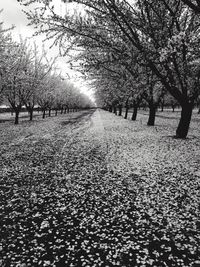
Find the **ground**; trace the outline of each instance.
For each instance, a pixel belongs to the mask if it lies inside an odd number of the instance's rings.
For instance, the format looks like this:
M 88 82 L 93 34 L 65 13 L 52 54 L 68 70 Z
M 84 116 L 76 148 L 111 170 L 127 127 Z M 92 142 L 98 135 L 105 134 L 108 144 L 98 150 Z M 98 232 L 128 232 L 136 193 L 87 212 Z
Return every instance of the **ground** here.
M 173 138 L 178 121 L 179 113 L 166 112 L 158 114 L 155 127 L 147 127 L 147 112 L 141 111 L 136 122 L 131 121 L 102 110 L 89 110 L 43 119 L 39 116 L 32 122 L 23 119 L 19 125 L 14 125 L 9 121 L 0 124 L 0 245 L 0 266 L 14 267 L 39 266 L 122 266 L 159 266 L 188 266 L 196 267 L 200 266 L 200 172 L 199 166 L 200 160 L 200 118 L 198 114 L 194 114 L 188 138 L 183 140 Z

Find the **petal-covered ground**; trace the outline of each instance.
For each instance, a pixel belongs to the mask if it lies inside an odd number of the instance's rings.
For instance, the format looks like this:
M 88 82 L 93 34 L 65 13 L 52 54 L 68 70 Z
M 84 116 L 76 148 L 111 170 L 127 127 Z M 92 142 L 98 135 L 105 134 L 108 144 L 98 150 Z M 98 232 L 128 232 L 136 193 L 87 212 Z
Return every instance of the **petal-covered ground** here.
M 24 120 L 17 127 L 10 122 L 0 123 L 0 266 L 6 267 L 63 266 L 69 267 L 78 266 L 144 266 L 177 266 L 196 267 L 200 266 L 200 128 L 200 117 L 194 114 L 188 139 L 184 140 L 173 139 L 172 135 L 175 131 L 178 121 L 177 113 L 166 112 L 158 114 L 155 127 L 146 127 L 147 113 L 141 111 L 136 122 L 130 121 L 101 110 L 93 110 L 73 113 L 43 120 L 38 117 L 33 123 Z

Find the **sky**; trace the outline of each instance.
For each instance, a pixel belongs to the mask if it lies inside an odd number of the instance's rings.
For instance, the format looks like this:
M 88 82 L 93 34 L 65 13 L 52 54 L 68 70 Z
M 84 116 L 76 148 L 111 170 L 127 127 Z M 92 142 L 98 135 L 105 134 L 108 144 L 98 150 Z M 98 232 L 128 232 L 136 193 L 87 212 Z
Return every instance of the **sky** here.
M 0 10 L 3 9 L 3 11 L 0 15 L 0 22 L 3 21 L 4 28 L 8 28 L 15 24 L 15 27 L 12 32 L 13 39 L 18 40 L 20 35 L 24 38 L 30 37 L 34 34 L 34 30 L 32 26 L 27 26 L 28 22 L 25 15 L 22 10 L 24 8 L 15 0 L 0 0 Z M 79 77 L 78 73 L 72 71 L 66 63 L 66 59 L 62 57 L 58 57 L 57 64 L 58 70 L 64 78 L 70 78 L 73 83 L 83 92 L 87 95 L 94 101 L 93 94 L 87 85 L 86 81 Z M 45 42 L 45 49 L 48 50 L 49 57 L 54 57 L 58 56 L 58 49 L 55 47 L 49 49 L 50 44 Z M 44 37 L 39 36 L 34 38 L 38 46 L 42 47 Z M 55 0 L 56 4 L 60 0 Z M 60 10 L 62 5 L 59 5 Z

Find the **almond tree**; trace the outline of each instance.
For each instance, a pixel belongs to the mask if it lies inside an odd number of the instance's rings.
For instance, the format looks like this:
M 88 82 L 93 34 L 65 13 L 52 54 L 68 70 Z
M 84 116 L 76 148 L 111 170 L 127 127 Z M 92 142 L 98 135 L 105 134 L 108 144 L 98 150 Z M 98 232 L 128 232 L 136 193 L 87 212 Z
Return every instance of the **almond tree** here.
M 9 29 L 4 29 L 3 26 L 3 22 L 0 22 L 0 97 L 1 101 L 3 98 L 3 94 L 4 86 L 3 79 L 5 72 L 6 68 L 5 68 L 7 60 L 8 60 L 9 56 L 9 46 L 12 45 L 11 37 L 9 33 L 8 32 L 13 28 Z M 1 13 L 3 11 L 0 11 L 0 15 Z
M 109 99 L 109 89 L 110 89 L 112 97 L 110 98 L 114 101 L 106 101 L 105 96 L 102 91 L 104 100 L 103 103 L 107 103 L 108 109 L 111 111 L 114 107 L 114 114 L 116 111 L 116 105 L 118 102 L 119 112 L 121 116 L 122 106 L 125 107 L 125 113 L 124 118 L 127 119 L 128 115 L 129 108 L 133 106 L 132 120 L 136 120 L 137 114 L 137 110 L 144 96 L 145 91 L 147 86 L 142 77 L 144 76 L 144 68 L 140 67 L 138 63 L 138 55 L 131 50 L 127 49 L 123 47 L 124 53 L 117 54 L 113 55 L 108 48 L 104 48 L 101 53 L 95 53 L 95 49 L 89 49 L 83 54 L 84 60 L 81 64 L 81 69 L 88 73 L 90 79 L 96 79 L 100 80 L 95 87 L 95 82 L 93 85 L 95 91 L 100 90 L 102 83 L 107 80 L 107 84 L 105 87 L 107 91 L 107 96 Z M 100 94 L 98 94 L 97 100 L 98 102 L 101 98 Z
M 79 61 L 81 58 L 81 62 L 79 67 L 80 71 L 87 74 L 89 79 L 93 81 L 92 85 L 95 91 L 99 91 L 103 82 L 107 81 L 108 90 L 112 91 L 112 101 L 110 109 L 114 108 L 114 113 L 116 113 L 116 108 L 119 107 L 119 115 L 122 116 L 122 108 L 124 105 L 126 109 L 124 118 L 126 119 L 128 114 L 130 98 L 134 102 L 133 97 L 140 99 L 139 95 L 143 92 L 141 86 L 139 91 L 138 88 L 140 87 L 135 85 L 138 83 L 140 83 L 141 77 L 139 79 L 139 66 L 137 63 L 137 57 L 135 53 L 133 56 L 133 51 L 126 50 L 126 55 L 121 49 L 121 53 L 113 55 L 112 51 L 109 47 L 105 47 L 101 49 L 97 48 L 89 47 L 87 50 L 82 52 L 79 56 Z M 101 98 L 98 93 L 97 101 L 99 100 L 102 102 Z M 120 44 L 120 38 L 117 43 L 123 46 L 123 44 Z M 109 102 L 104 99 L 104 104 Z M 136 118 L 136 114 L 133 118 Z
M 61 111 L 61 115 L 63 113 L 63 109 L 64 103 L 65 102 L 63 98 L 66 98 L 65 97 L 65 93 L 63 91 L 63 87 L 59 88 L 57 88 L 55 93 L 54 96 L 54 104 L 55 116 L 59 115 L 58 114 L 59 109 Z M 64 97 L 63 96 L 64 94 Z
M 49 74 L 45 76 L 39 86 L 39 94 L 37 94 L 37 103 L 40 107 L 43 113 L 42 118 L 44 119 L 46 115 L 46 111 L 49 111 L 49 116 L 51 116 L 51 110 L 53 107 L 55 102 L 56 90 L 60 85 L 60 81 L 59 77 L 54 74 L 55 75 Z
M 26 43 L 26 42 L 21 40 L 21 42 L 19 43 L 15 43 L 11 41 L 10 40 L 9 46 L 7 51 L 8 55 L 6 63 L 4 66 L 4 72 L 2 76 L 4 91 L 4 97 L 8 102 L 15 113 L 15 124 L 18 124 L 19 120 L 19 114 L 23 105 L 24 101 L 26 97 L 26 85 L 27 81 L 26 77 L 27 73 L 27 70 L 31 61 L 30 55 L 27 50 Z
M 37 99 L 39 94 L 40 94 L 40 84 L 41 86 L 43 80 L 51 71 L 55 62 L 55 59 L 51 60 L 51 62 L 50 63 L 46 56 L 47 52 L 43 49 L 41 55 L 38 54 L 40 54 L 36 45 L 34 44 L 33 48 L 30 49 L 31 57 L 31 61 L 26 71 L 26 84 L 24 85 L 26 90 L 25 89 L 26 93 L 24 96 L 23 102 L 30 115 L 30 121 L 32 121 L 34 108 L 37 103 Z
M 55 98 L 54 105 L 54 109 L 56 110 L 56 114 L 54 115 L 57 115 L 57 111 L 60 110 L 60 113 L 63 114 L 63 113 L 65 114 L 66 112 L 69 113 L 72 103 L 71 104 L 72 99 L 70 98 L 72 98 L 73 84 L 66 80 L 63 80 L 61 79 L 57 82 L 56 87 L 57 85 L 56 90 L 54 97 Z

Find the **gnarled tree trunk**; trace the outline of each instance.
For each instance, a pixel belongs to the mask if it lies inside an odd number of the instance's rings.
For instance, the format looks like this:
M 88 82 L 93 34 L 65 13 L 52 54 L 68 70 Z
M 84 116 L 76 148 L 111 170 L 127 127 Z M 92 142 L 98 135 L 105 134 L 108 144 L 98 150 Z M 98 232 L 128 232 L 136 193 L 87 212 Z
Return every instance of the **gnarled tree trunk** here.
M 161 105 L 161 112 L 165 111 L 164 110 L 164 102 L 162 102 Z
M 119 114 L 117 115 L 122 116 L 122 105 L 119 105 Z
M 125 114 L 124 118 L 127 119 L 128 115 L 129 107 L 128 104 L 126 107 Z
M 117 114 L 117 110 L 116 106 L 114 106 L 113 111 L 115 115 Z
M 43 113 L 42 117 L 44 120 L 45 116 L 45 109 L 43 109 Z
M 136 105 L 134 105 L 133 110 L 132 116 L 131 120 L 135 121 L 137 117 L 138 106 Z
M 180 119 L 177 130 L 176 131 L 176 138 L 183 138 L 183 139 L 187 137 L 188 132 L 191 119 L 192 115 L 193 105 L 193 103 L 184 103 L 186 104 L 182 104 L 181 118 Z
M 149 118 L 147 124 L 149 126 L 154 126 L 155 124 L 155 118 L 157 106 L 155 103 L 150 103 L 149 106 Z
M 29 109 L 29 120 L 32 121 L 33 119 L 33 109 Z
M 19 110 L 15 110 L 15 124 L 18 124 L 19 122 L 19 115 L 20 111 Z

